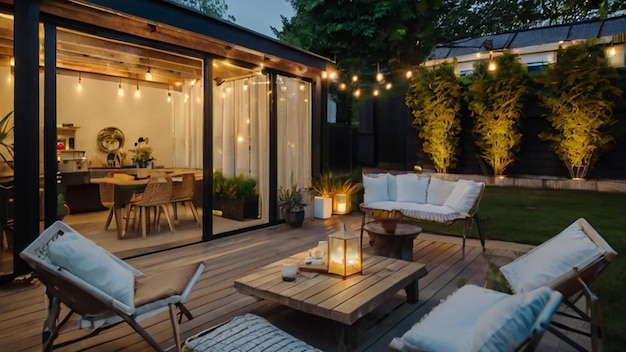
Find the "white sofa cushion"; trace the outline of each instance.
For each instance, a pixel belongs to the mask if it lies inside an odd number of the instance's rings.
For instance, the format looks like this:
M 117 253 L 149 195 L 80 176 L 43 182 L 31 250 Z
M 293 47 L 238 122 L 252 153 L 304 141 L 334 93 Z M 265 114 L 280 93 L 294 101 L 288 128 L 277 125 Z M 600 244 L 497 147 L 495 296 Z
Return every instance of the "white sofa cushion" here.
M 409 174 L 402 174 L 395 176 L 397 187 L 397 193 L 396 200 L 403 202 L 413 202 L 421 204 L 427 203 L 426 202 L 427 191 L 430 177 L 426 176 L 421 176 L 411 173 Z
M 443 223 L 464 217 L 451 207 L 445 206 L 440 206 L 428 204 L 419 204 L 411 202 L 385 201 L 380 201 L 367 204 L 367 207 L 373 209 L 390 210 L 399 210 L 405 216 L 422 220 Z
M 370 176 L 363 174 L 364 198 L 365 204 L 381 201 L 389 201 L 388 186 L 388 174 L 371 174 Z
M 588 266 L 604 254 L 603 250 L 591 241 L 578 221 L 568 226 L 559 234 L 510 263 L 500 268 L 501 271 L 515 292 L 521 292 L 528 291 L 541 286 L 553 287 L 554 283 L 564 276 L 572 273 L 572 269 L 576 267 L 581 270 Z
M 115 261 L 107 252 L 88 239 L 74 232 L 66 232 L 48 244 L 48 252 L 51 263 L 64 269 L 131 308 L 134 308 L 134 274 Z
M 389 200 L 392 201 L 396 201 L 397 199 L 397 180 L 396 176 L 391 174 L 387 173 L 388 187 L 388 192 Z
M 525 294 L 515 295 L 510 295 L 472 285 L 467 285 L 462 287 L 433 309 L 401 337 L 402 350 L 415 351 L 512 351 L 519 347 L 524 340 L 529 337 L 539 314 L 550 299 L 551 289 L 543 288 Z
M 457 181 L 452 191 L 443 204 L 452 208 L 462 214 L 467 214 L 472 208 L 483 187 L 482 183 L 469 180 L 461 180 L 463 179 Z
M 432 176 L 428 185 L 426 203 L 434 205 L 444 205 L 444 203 L 454 188 L 456 184 L 456 182 L 442 180 Z

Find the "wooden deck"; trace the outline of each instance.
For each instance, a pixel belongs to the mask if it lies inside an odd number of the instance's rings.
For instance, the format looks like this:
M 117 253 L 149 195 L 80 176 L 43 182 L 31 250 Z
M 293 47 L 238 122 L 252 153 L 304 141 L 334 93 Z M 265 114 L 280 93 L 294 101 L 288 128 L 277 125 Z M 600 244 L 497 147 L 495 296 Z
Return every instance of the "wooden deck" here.
M 233 285 L 234 280 L 250 273 L 257 268 L 293 254 L 313 248 L 333 230 L 338 221 L 342 221 L 357 232 L 360 225 L 360 213 L 345 216 L 335 216 L 327 220 L 306 220 L 303 228 L 292 228 L 282 225 L 198 244 L 191 245 L 128 260 L 130 264 L 148 274 L 173 266 L 200 261 L 206 263 L 206 268 L 186 304 L 194 316 L 193 320 L 181 323 L 181 334 L 183 339 L 245 312 L 250 312 L 263 316 L 280 328 L 325 351 L 337 351 L 340 329 L 337 323 L 254 298 L 238 292 Z M 414 260 L 426 264 L 428 274 L 419 281 L 419 303 L 407 305 L 403 290 L 356 323 L 358 351 L 385 351 L 390 340 L 406 331 L 425 314 L 463 283 L 483 285 L 487 265 L 477 240 L 468 240 L 465 261 L 461 260 L 461 238 L 421 233 L 414 242 Z M 46 314 L 45 287 L 37 282 L 30 284 L 15 282 L 0 287 L 0 351 L 41 351 L 41 330 Z M 126 324 L 120 325 L 97 336 L 58 350 L 63 351 L 137 351 L 150 350 L 149 346 Z M 141 323 L 163 347 L 172 347 L 173 341 L 167 311 Z M 515 257 L 528 250 L 529 246 L 487 240 L 487 252 L 504 260 Z M 546 333 L 540 346 L 539 351 L 569 351 L 573 349 Z M 62 334 L 57 342 L 84 332 L 75 329 Z M 369 246 L 365 240 L 364 252 L 372 254 Z M 588 347 L 588 338 L 581 337 L 580 341 Z

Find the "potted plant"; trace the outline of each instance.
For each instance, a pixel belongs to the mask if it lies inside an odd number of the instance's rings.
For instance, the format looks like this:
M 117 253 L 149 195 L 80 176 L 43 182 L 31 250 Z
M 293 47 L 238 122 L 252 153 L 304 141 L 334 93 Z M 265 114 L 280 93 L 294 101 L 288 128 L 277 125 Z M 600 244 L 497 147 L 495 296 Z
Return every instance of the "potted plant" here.
M 278 203 L 281 209 L 287 224 L 293 227 L 298 227 L 302 226 L 304 219 L 304 209 L 303 196 L 301 191 L 298 187 L 296 183 L 292 183 L 292 187 L 286 188 L 280 185 L 278 192 Z
M 141 168 L 145 168 L 149 166 L 147 165 L 155 159 L 152 156 L 152 147 L 147 146 L 148 142 L 148 138 L 141 137 L 134 144 L 135 148 L 128 150 L 132 155 L 133 153 L 132 160 L 136 167 Z M 146 144 L 142 146 L 142 143 Z
M 258 202 L 257 183 L 254 178 L 242 174 L 232 177 L 225 177 L 221 171 L 215 171 L 213 174 L 213 209 L 220 211 L 223 217 L 241 221 L 245 219 L 258 218 Z
M 324 219 L 329 219 L 332 215 L 332 208 L 334 191 L 335 185 L 334 187 L 335 180 L 331 171 L 323 173 L 319 176 L 311 178 L 311 189 L 317 194 L 314 198 L 314 214 L 315 218 Z

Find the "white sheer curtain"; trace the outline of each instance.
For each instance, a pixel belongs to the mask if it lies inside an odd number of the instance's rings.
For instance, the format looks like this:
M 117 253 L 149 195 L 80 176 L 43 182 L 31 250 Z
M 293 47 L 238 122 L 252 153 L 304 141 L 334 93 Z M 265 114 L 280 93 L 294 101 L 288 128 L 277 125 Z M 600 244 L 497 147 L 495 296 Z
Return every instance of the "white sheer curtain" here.
M 173 167 L 186 168 L 194 168 L 201 169 L 203 166 L 202 162 L 203 150 L 202 146 L 203 140 L 203 93 L 202 84 L 198 81 L 184 81 L 180 92 L 169 92 L 171 99 L 173 125 L 172 136 L 172 163 Z
M 226 176 L 234 176 L 242 174 L 256 178 L 261 205 L 269 192 L 268 171 L 269 157 L 269 138 L 268 133 L 269 119 L 268 76 L 261 75 L 227 82 L 214 86 L 213 157 L 214 171 L 221 171 Z
M 278 173 L 278 186 L 290 187 L 292 178 L 299 188 L 309 187 L 311 175 L 311 126 L 312 122 L 311 93 L 311 84 L 305 81 L 278 75 L 277 80 L 277 90 L 276 94 L 277 102 Z

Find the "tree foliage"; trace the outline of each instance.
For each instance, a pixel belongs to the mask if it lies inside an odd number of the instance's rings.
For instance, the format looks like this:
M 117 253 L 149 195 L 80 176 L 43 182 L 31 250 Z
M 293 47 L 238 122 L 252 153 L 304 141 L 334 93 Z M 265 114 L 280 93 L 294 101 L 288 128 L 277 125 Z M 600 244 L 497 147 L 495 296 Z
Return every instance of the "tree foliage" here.
M 594 40 L 583 44 L 559 49 L 556 63 L 550 66 L 543 80 L 544 87 L 540 93 L 541 102 L 549 111 L 547 117 L 551 124 L 553 130 L 539 135 L 542 139 L 550 142 L 554 151 L 565 164 L 572 178 L 584 178 L 590 168 L 594 165 L 602 151 L 610 147 L 614 139 L 611 133 L 611 128 L 616 122 L 613 116 L 614 99 L 621 95 L 621 90 L 612 83 L 612 79 L 617 78 L 617 72 L 609 64 L 602 48 Z
M 396 69 L 418 64 L 434 43 L 431 39 L 435 19 L 438 15 L 438 10 L 442 0 L 289 0 L 296 14 L 290 19 L 282 18 L 282 31 L 272 28 L 278 39 L 335 60 L 340 70 L 347 72 L 375 72 L 377 63 L 385 69 Z
M 194 9 L 207 15 L 222 19 L 227 19 L 234 22 L 236 20 L 234 16 L 227 14 L 228 6 L 224 0 L 170 0 L 185 6 Z
M 444 0 L 441 10 L 441 14 L 437 21 L 437 42 L 445 42 L 457 39 L 500 33 L 533 26 L 558 24 L 596 18 L 605 18 L 610 14 L 626 9 L 626 6 L 622 0 L 523 0 L 519 1 L 499 0 Z
M 411 82 L 405 101 L 415 118 L 412 125 L 419 131 L 419 136 L 423 141 L 422 146 L 425 153 L 429 155 L 437 171 L 444 174 L 456 166 L 458 149 L 459 134 L 461 130 L 460 115 L 461 92 L 462 86 L 454 71 L 454 66 L 449 63 L 444 63 L 433 69 L 421 67 Z

